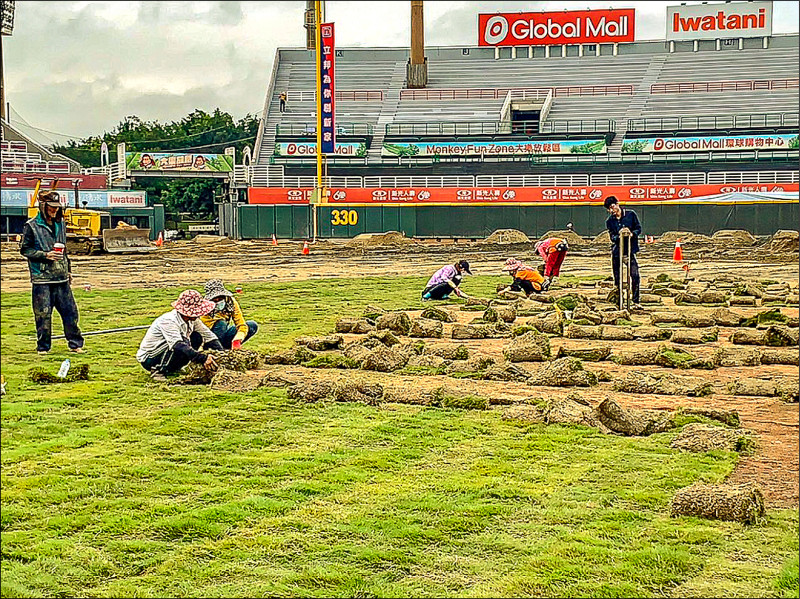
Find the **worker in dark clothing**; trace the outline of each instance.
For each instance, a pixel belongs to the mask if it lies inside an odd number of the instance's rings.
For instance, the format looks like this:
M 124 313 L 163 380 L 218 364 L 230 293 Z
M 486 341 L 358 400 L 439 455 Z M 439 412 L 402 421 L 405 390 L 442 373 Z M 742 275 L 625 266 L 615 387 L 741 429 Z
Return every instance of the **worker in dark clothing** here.
M 38 201 L 39 213 L 24 224 L 20 252 L 28 261 L 32 290 L 32 301 L 37 337 L 37 350 L 40 355 L 47 354 L 51 348 L 52 312 L 54 308 L 59 312 L 70 352 L 83 353 L 84 339 L 79 327 L 79 312 L 70 285 L 72 280 L 71 265 L 66 253 L 66 229 L 63 220 L 63 210 L 58 193 L 53 190 L 39 194 Z
M 621 286 L 619 269 L 620 265 L 620 235 L 629 235 L 629 241 L 626 246 L 626 250 L 623 256 L 627 255 L 627 249 L 630 248 L 630 268 L 633 308 L 640 309 L 640 276 L 636 254 L 639 250 L 638 238 L 641 233 L 641 225 L 637 215 L 633 210 L 622 208 L 616 196 L 608 196 L 604 201 L 604 205 L 609 215 L 606 222 L 606 226 L 610 236 L 611 244 L 612 267 L 615 284 L 619 292 Z

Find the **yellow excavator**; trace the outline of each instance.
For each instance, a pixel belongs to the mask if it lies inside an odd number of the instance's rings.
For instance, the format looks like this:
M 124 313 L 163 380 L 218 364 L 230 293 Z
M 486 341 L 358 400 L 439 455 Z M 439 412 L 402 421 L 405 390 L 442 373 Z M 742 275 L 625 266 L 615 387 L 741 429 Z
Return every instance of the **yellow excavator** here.
M 67 251 L 73 254 L 93 254 L 105 251 L 111 253 L 136 252 L 144 252 L 156 249 L 149 239 L 150 229 L 141 229 L 119 222 L 116 228 L 111 228 L 111 216 L 108 212 L 78 207 L 79 198 L 78 181 L 75 181 L 74 189 L 75 195 L 75 208 L 64 207 L 64 220 L 67 238 Z M 29 219 L 38 215 L 38 198 L 41 188 L 42 179 L 38 177 L 28 210 Z M 55 177 L 49 191 L 56 191 L 59 179 Z

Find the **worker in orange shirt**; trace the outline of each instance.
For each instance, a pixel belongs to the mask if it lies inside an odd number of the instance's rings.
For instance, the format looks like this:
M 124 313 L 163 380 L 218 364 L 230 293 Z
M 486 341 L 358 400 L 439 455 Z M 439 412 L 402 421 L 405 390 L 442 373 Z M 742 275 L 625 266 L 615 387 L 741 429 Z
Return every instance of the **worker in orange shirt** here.
M 509 258 L 501 270 L 508 272 L 513 278 L 513 283 L 499 292 L 502 295 L 514 295 L 527 298 L 534 293 L 540 293 L 547 290 L 549 284 L 537 270 L 524 264 L 520 261 L 514 258 Z
M 566 240 L 558 238 L 547 238 L 536 243 L 534 249 L 542 258 L 544 262 L 543 274 L 548 286 L 559 276 L 561 267 L 568 250 L 568 245 Z

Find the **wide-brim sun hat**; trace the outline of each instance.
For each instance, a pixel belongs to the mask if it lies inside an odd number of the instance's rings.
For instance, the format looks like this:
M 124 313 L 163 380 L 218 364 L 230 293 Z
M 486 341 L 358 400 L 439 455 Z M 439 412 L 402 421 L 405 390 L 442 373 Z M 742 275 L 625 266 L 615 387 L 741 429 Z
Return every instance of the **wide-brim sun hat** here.
M 233 293 L 226 289 L 221 279 L 213 279 L 206 282 L 204 292 L 205 290 L 205 299 L 211 300 L 211 299 L 222 296 L 233 297 Z
M 199 292 L 193 289 L 189 289 L 182 292 L 177 300 L 172 303 L 172 307 L 182 315 L 192 318 L 197 318 L 211 312 L 215 304 L 211 301 L 204 299 Z
M 522 262 L 514 258 L 509 258 L 504 265 L 501 270 L 506 271 L 512 272 L 518 270 L 523 266 Z

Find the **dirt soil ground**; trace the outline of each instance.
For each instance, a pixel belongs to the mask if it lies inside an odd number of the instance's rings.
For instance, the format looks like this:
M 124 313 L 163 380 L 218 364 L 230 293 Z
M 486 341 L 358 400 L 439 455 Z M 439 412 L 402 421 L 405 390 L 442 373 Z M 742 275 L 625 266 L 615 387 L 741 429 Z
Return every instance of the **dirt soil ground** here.
M 532 243 L 502 245 L 450 240 L 401 243 L 391 247 L 348 247 L 345 240 L 312 243 L 309 256 L 301 255 L 302 242 L 283 241 L 273 247 L 269 241 L 238 242 L 223 240 L 200 243 L 192 241 L 170 243 L 147 254 L 73 256 L 74 285 L 78 288 L 88 283 L 95 289 L 154 288 L 177 286 L 200 288 L 208 278 L 221 277 L 231 286 L 318 278 L 416 274 L 427 277 L 438 268 L 459 258 L 468 258 L 476 274 L 502 274 L 500 268 L 509 255 L 537 264 Z M 678 406 L 719 408 L 739 411 L 742 426 L 758 434 L 757 453 L 740 459 L 730 482 L 758 481 L 770 507 L 799 507 L 800 461 L 798 457 L 798 405 L 775 397 L 728 396 L 726 383 L 740 377 L 772 378 L 798 375 L 797 365 L 764 365 L 756 367 L 720 367 L 714 370 L 676 370 L 653 366 L 621 366 L 609 361 L 586 362 L 584 368 L 618 378 L 632 369 L 703 377 L 714 385 L 714 395 L 697 397 L 619 393 L 609 381 L 577 391 L 595 406 L 608 396 L 624 407 L 672 410 Z M 756 274 L 756 279 L 786 282 L 797 295 L 798 253 L 773 254 L 763 250 L 769 240 L 761 239 L 758 246 L 722 247 L 704 242 L 683 243 L 683 252 L 690 265 L 689 276 L 699 282 Z M 534 386 L 519 382 L 484 381 L 440 376 L 413 376 L 357 371 L 278 366 L 268 368 L 288 380 L 299 380 L 310 375 L 338 379 L 359 376 L 384 384 L 387 389 L 450 387 L 505 401 L 519 401 L 534 397 L 561 397 L 577 389 Z M 570 249 L 563 271 L 578 277 L 610 274 L 608 246 L 589 243 Z M 0 287 L 5 292 L 30 290 L 26 261 L 19 255 L 17 243 L 4 243 L 1 248 L 2 272 Z M 672 261 L 672 247 L 668 244 L 645 245 L 639 259 L 643 283 L 653 275 L 667 271 L 674 279 L 685 274 Z M 577 348 L 609 344 L 614 351 L 656 346 L 657 342 L 633 341 L 589 341 L 556 337 L 550 339 L 554 355 L 560 345 Z M 448 337 L 452 324 L 444 324 L 446 338 L 425 343 L 466 343 L 472 351 L 500 359 L 508 339 L 454 341 Z M 731 329 L 720 326 L 719 341 L 685 348 L 703 358 L 719 347 L 733 347 L 729 340 Z M 663 297 L 664 304 L 632 317 L 649 325 L 647 313 L 675 310 L 673 298 Z M 459 310 L 457 306 L 448 306 L 463 325 L 482 313 Z M 730 309 L 750 317 L 764 308 L 735 306 Z M 597 298 L 604 292 L 587 285 L 577 288 Z M 785 315 L 798 317 L 797 306 L 780 308 Z M 690 307 L 697 314 L 710 313 L 714 307 Z M 557 284 L 551 294 L 568 292 Z M 514 324 L 524 324 L 527 318 L 518 318 Z M 525 368 L 536 369 L 536 364 L 522 364 Z M 344 335 L 349 341 L 358 335 Z

